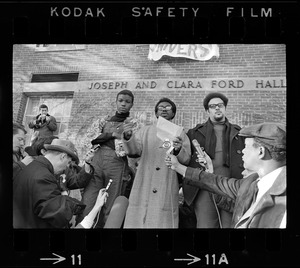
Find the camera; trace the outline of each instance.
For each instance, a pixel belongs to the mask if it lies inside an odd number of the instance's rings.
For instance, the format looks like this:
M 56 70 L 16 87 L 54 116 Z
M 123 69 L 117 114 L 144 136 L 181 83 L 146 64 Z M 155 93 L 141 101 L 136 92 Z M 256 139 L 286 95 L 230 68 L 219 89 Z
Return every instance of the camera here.
M 40 123 L 42 124 L 46 122 L 46 116 L 40 116 L 38 120 L 37 118 L 37 121 L 35 122 Z

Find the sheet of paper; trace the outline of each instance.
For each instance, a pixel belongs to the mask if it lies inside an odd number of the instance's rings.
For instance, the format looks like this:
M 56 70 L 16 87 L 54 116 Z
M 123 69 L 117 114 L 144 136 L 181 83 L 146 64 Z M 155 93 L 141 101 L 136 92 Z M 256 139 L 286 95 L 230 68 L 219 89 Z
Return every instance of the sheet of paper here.
M 181 127 L 159 116 L 158 120 L 157 121 L 157 137 L 164 141 L 168 138 L 171 142 L 176 136 L 180 136 L 180 135 L 183 130 L 183 127 Z

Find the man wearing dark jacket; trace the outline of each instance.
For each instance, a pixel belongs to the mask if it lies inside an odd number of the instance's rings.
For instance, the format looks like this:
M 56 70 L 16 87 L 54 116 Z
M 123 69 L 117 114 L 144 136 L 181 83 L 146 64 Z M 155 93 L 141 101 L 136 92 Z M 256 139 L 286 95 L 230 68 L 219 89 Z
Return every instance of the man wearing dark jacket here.
M 69 191 L 70 190 L 83 188 L 87 186 L 93 175 L 94 169 L 90 162 L 94 155 L 94 151 L 90 149 L 84 158 L 84 163 L 82 167 L 78 166 L 78 163 L 71 163 L 65 168 L 64 174 L 55 176 L 60 180 L 61 189 Z M 35 143 L 30 146 L 25 147 L 25 151 L 27 155 L 23 160 L 18 162 L 19 163 L 14 163 L 13 170 L 13 179 L 29 164 L 35 159 L 39 156 L 46 155 L 46 150 L 44 146 L 51 143 L 54 139 L 59 139 L 55 136 L 49 136 L 45 137 L 39 139 L 35 141 Z
M 78 162 L 77 152 L 73 143 L 67 140 L 58 139 L 54 139 L 51 144 L 44 145 L 47 150 L 44 156 L 39 156 L 23 169 L 15 178 L 13 182 L 13 222 L 14 228 L 68 228 L 68 225 L 73 215 L 76 215 L 83 210 L 85 206 L 82 202 L 61 193 L 61 188 L 57 179 L 56 175 L 62 174 L 71 160 Z
M 205 97 L 203 103 L 205 109 L 209 117 L 205 123 L 199 124 L 194 128 L 189 130 L 187 134 L 191 141 L 196 139 L 200 145 L 210 157 L 212 159 L 214 168 L 214 174 L 241 179 L 243 170 L 242 157 L 242 151 L 244 147 L 244 138 L 238 135 L 240 127 L 229 122 L 226 116 L 226 109 L 228 102 L 228 98 L 223 94 L 216 92 L 212 92 Z M 213 195 L 196 187 L 189 185 L 188 186 L 184 180 L 183 187 L 184 198 L 187 205 L 194 207 L 197 220 L 197 228 L 229 228 L 232 216 L 231 209 L 234 205 L 232 200 L 217 195 Z M 195 168 L 200 168 L 195 149 L 192 145 L 192 157 L 189 166 Z
M 49 136 L 52 136 L 57 129 L 57 125 L 55 117 L 48 114 L 48 108 L 45 104 L 41 104 L 39 108 L 40 113 L 28 123 L 29 128 L 34 129 L 34 132 L 39 131 L 38 138 Z
M 102 209 L 98 220 L 96 224 L 96 228 L 103 228 L 115 200 L 119 195 L 123 195 L 125 190 L 132 179 L 130 175 L 131 174 L 126 153 L 123 147 L 123 143 L 121 137 L 123 130 L 124 121 L 129 117 L 134 101 L 134 96 L 130 90 L 123 90 L 118 92 L 116 98 L 116 111 L 115 115 L 110 117 L 105 120 L 101 120 L 99 127 L 101 133 L 98 137 L 91 141 L 92 145 L 100 145 L 100 148 L 96 152 L 92 162 L 91 162 L 95 169 L 95 173 L 88 185 L 84 190 L 82 200 L 86 205 L 85 211 L 77 216 L 77 223 L 81 221 L 91 210 L 94 206 L 100 189 L 107 186 L 110 180 L 113 180 L 108 190 L 108 197 L 106 202 Z

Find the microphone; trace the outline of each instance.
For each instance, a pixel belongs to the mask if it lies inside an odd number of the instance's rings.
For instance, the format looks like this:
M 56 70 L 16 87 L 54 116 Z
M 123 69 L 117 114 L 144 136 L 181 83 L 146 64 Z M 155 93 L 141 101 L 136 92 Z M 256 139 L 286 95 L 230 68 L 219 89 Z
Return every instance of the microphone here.
M 123 221 L 124 220 L 128 205 L 129 205 L 129 200 L 124 196 L 118 196 L 115 200 L 104 226 L 104 228 L 121 228 Z
M 205 155 L 200 146 L 200 145 L 196 139 L 194 139 L 193 138 L 192 143 L 195 148 L 197 152 L 200 157 L 205 158 Z M 206 169 L 208 168 L 206 161 L 204 164 Z

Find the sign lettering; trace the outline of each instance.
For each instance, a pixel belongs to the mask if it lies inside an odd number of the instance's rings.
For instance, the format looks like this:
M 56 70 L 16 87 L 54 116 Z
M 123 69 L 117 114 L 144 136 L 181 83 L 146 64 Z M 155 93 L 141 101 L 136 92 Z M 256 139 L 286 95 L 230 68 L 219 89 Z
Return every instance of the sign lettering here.
M 160 59 L 162 56 L 166 55 L 172 57 L 182 57 L 191 59 L 195 60 L 204 61 L 208 60 L 215 56 L 215 57 L 219 58 L 219 49 L 218 45 L 208 45 L 190 44 L 184 45 L 186 44 L 149 44 L 149 50 L 148 59 L 156 61 Z

